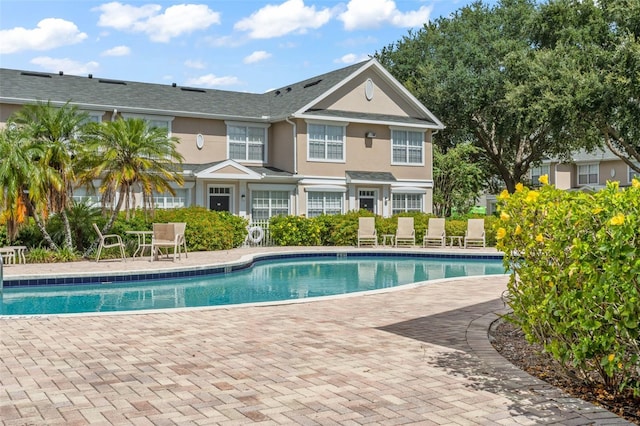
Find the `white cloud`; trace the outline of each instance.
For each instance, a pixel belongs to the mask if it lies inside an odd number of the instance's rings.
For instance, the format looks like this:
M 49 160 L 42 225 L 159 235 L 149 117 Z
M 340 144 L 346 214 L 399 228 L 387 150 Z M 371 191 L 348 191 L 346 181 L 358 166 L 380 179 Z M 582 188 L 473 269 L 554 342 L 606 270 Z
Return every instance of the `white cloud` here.
M 278 37 L 293 33 L 304 34 L 309 29 L 316 29 L 326 24 L 331 19 L 333 12 L 327 8 L 317 11 L 315 6 L 305 6 L 303 0 L 288 0 L 279 5 L 268 5 L 257 11 L 250 16 L 242 19 L 235 24 L 234 29 L 242 31 L 248 31 L 251 38 L 258 39 L 265 39 Z
M 39 66 L 43 69 L 50 72 L 55 72 L 62 71 L 67 74 L 78 75 L 83 75 L 94 72 L 99 68 L 99 63 L 92 61 L 86 63 L 82 63 L 68 58 L 53 58 L 44 56 L 42 57 L 37 57 L 29 61 L 33 64 Z
M 87 34 L 79 31 L 78 27 L 72 22 L 61 19 L 53 18 L 42 19 L 38 24 L 36 28 L 28 29 L 21 27 L 17 27 L 6 30 L 0 30 L 0 54 L 7 54 L 27 50 L 45 51 L 62 46 L 77 44 L 87 38 Z
M 203 39 L 209 45 L 215 47 L 224 47 L 229 48 L 241 46 L 243 42 L 240 38 L 231 36 L 224 36 L 216 37 L 208 36 Z
M 101 53 L 101 56 L 126 56 L 130 55 L 131 51 L 131 50 L 128 46 L 120 45 L 121 46 L 116 46 L 110 49 L 106 50 Z
M 243 59 L 243 63 L 247 64 L 254 63 L 270 58 L 273 55 L 265 51 L 255 51 Z
M 424 6 L 419 9 L 414 11 L 402 12 L 398 10 L 394 0 L 350 0 L 347 6 L 347 10 L 340 14 L 338 18 L 343 21 L 345 30 L 367 29 L 378 28 L 386 24 L 390 24 L 397 27 L 406 27 L 404 28 L 418 27 L 428 22 L 432 10 L 432 6 Z
M 189 68 L 196 69 L 204 69 L 206 65 L 202 61 L 196 60 L 186 60 L 184 63 L 185 66 Z
M 189 85 L 201 87 L 212 87 L 229 86 L 238 85 L 242 83 L 237 77 L 231 76 L 225 76 L 219 77 L 212 74 L 208 74 L 199 77 L 191 78 L 186 81 L 186 84 Z
M 370 59 L 368 55 L 366 54 L 358 54 L 350 53 L 345 55 L 338 59 L 334 60 L 335 63 L 351 64 L 364 61 Z
M 199 30 L 203 30 L 214 24 L 220 24 L 220 13 L 212 11 L 207 5 L 181 4 L 168 7 L 161 14 L 162 6 L 153 4 L 144 5 L 139 7 L 124 4 L 117 2 L 111 2 L 93 9 L 101 12 L 98 25 L 104 27 L 108 27 L 123 31 L 147 34 L 152 41 L 161 42 L 168 42 L 172 38 Z

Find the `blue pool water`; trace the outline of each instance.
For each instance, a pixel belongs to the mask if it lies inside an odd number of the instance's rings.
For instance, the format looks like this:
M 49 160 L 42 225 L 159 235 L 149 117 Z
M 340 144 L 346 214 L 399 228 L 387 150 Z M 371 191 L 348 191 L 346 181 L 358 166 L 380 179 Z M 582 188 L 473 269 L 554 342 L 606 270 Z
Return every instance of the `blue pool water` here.
M 259 260 L 249 267 L 234 272 L 204 276 L 146 281 L 119 282 L 102 284 L 41 286 L 33 287 L 5 287 L 2 296 L 0 313 L 4 315 L 28 315 L 74 313 L 127 311 L 225 305 L 298 299 L 374 290 L 423 281 L 464 276 L 502 274 L 506 272 L 500 259 L 482 259 L 391 257 L 328 257 L 287 258 Z

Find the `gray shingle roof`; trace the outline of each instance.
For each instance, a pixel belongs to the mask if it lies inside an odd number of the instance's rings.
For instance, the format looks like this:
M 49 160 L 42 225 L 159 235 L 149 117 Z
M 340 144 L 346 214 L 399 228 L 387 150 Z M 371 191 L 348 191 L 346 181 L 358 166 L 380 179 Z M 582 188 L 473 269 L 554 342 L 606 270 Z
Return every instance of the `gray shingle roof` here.
M 380 66 L 374 59 L 348 66 L 261 94 L 146 83 L 108 79 L 95 76 L 89 77 L 4 69 L 0 69 L 0 102 L 20 104 L 42 101 L 50 101 L 55 104 L 69 102 L 84 110 L 106 111 L 116 109 L 120 112 L 242 120 L 270 122 L 279 121 L 301 110 L 366 66 L 370 61 L 373 65 Z M 367 121 L 381 121 L 433 126 L 437 124 L 430 120 L 378 114 L 355 113 L 342 111 L 324 110 L 320 111 L 304 111 L 305 114 L 357 119 Z
M 348 180 L 355 181 L 360 181 L 383 182 L 393 182 L 397 181 L 393 174 L 389 172 L 381 172 L 359 171 L 346 171 L 346 176 Z
M 19 103 L 38 101 L 67 102 L 78 104 L 84 109 L 116 109 L 120 112 L 155 112 L 180 116 L 189 115 L 216 116 L 224 118 L 247 118 L 253 120 L 271 121 L 275 118 L 284 118 L 303 106 L 346 78 L 364 64 L 360 63 L 262 94 L 258 94 L 147 83 L 100 78 L 96 76 L 86 77 L 6 69 L 0 69 L 0 97 L 3 101 Z
M 66 102 L 70 101 L 74 104 L 79 104 L 84 109 L 90 109 L 93 105 L 96 109 L 115 108 L 122 112 L 143 111 L 149 113 L 168 113 L 176 115 L 205 115 L 227 117 L 246 117 L 254 119 L 263 116 L 262 95 L 209 89 L 193 89 L 176 86 L 125 81 L 54 74 L 4 69 L 0 69 L 0 97 L 5 101 L 14 99 L 20 103 L 38 101 Z

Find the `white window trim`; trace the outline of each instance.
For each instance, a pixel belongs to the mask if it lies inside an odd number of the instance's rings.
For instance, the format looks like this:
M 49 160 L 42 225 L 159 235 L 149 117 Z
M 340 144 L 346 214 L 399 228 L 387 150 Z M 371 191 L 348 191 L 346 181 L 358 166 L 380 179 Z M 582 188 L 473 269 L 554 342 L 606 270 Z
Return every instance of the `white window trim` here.
M 537 176 L 542 176 L 545 174 L 550 175 L 550 172 L 551 168 L 549 164 L 542 164 L 539 166 L 535 167 L 531 167 L 529 171 L 529 177 L 532 182 L 533 182 L 534 176 L 534 172 L 533 174 L 534 169 L 539 169 L 541 174 Z M 546 173 L 545 170 L 544 170 L 546 167 Z M 537 180 L 536 182 L 533 183 L 537 183 Z
M 290 215 L 292 214 L 293 204 L 294 200 L 293 195 L 293 189 L 288 185 L 257 185 L 249 187 L 250 200 L 249 207 L 249 211 L 251 212 L 251 216 L 253 216 L 253 206 L 254 192 L 260 191 L 263 192 L 284 192 L 288 193 L 288 197 L 287 214 Z M 270 214 L 272 213 L 272 208 L 271 201 L 273 200 L 270 196 L 269 201 L 269 217 L 274 217 Z
M 394 195 L 421 195 L 422 203 L 419 211 L 423 213 L 425 212 L 425 205 L 426 201 L 425 198 L 426 190 L 419 188 L 392 188 L 390 199 L 390 206 L 391 214 L 395 214 L 393 206 L 393 199 Z M 417 210 L 405 210 L 402 212 L 412 212 Z
M 175 117 L 171 116 L 155 115 L 145 114 L 125 113 L 121 113 L 122 118 L 126 119 L 131 118 L 137 118 L 142 119 L 146 121 L 164 121 L 168 122 L 168 136 L 171 137 L 172 135 L 172 123 Z
M 417 167 L 421 167 L 425 165 L 426 151 L 425 153 L 426 148 L 425 133 L 424 129 L 420 129 L 405 127 L 400 127 L 390 126 L 390 132 L 391 136 L 390 145 L 390 155 L 391 165 L 412 166 Z M 421 157 L 421 163 L 401 162 L 395 162 L 393 154 L 394 145 L 393 134 L 394 131 L 402 131 L 422 134 Z
M 226 129 L 226 158 L 231 160 L 230 154 L 230 150 L 229 127 L 259 128 L 262 128 L 264 131 L 264 135 L 263 156 L 262 160 L 254 160 L 244 159 L 240 160 L 234 159 L 232 160 L 242 163 L 264 164 L 267 163 L 268 153 L 269 137 L 269 133 L 267 130 L 271 125 L 267 123 L 241 122 L 237 121 L 225 121 Z M 245 140 L 245 144 L 247 143 Z
M 577 171 L 576 176 L 577 182 L 576 182 L 578 186 L 589 186 L 598 185 L 600 181 L 599 170 L 599 163 L 595 163 L 591 162 L 592 163 L 587 163 L 577 164 Z M 580 167 L 589 167 L 591 166 L 595 166 L 597 170 L 596 173 L 596 182 L 594 182 L 580 183 Z M 587 173 L 587 180 L 588 182 L 588 177 L 590 173 Z
M 346 202 L 345 196 L 346 192 L 346 188 L 342 188 L 334 187 L 336 188 L 324 187 L 317 187 L 313 188 L 305 188 L 305 192 L 307 192 L 306 202 L 305 203 L 305 213 L 308 218 L 309 216 L 309 193 L 330 193 L 341 194 L 341 206 L 340 210 L 341 210 L 339 214 L 344 214 L 345 210 Z M 327 206 L 323 206 L 323 209 Z M 324 212 L 323 210 L 323 214 L 327 214 Z
M 307 139 L 306 147 L 307 161 L 310 162 L 342 163 L 346 163 L 347 153 L 346 132 L 346 128 L 349 123 L 341 122 L 330 121 L 314 120 L 305 120 L 307 127 L 306 137 Z M 326 159 L 312 158 L 310 155 L 310 146 L 309 125 L 318 125 L 338 127 L 343 127 L 342 147 L 343 145 L 343 159 Z

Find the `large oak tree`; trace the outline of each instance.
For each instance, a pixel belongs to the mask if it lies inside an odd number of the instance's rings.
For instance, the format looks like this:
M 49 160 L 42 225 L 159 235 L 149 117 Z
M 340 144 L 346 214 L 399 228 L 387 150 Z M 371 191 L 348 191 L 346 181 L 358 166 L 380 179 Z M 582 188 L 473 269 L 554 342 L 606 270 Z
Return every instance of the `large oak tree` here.
M 540 87 L 528 85 L 532 81 L 538 81 L 539 67 L 544 63 L 546 78 L 565 74 L 559 71 L 567 64 L 537 58 L 539 48 L 532 37 L 532 27 L 535 23 L 539 9 L 535 2 L 526 0 L 504 0 L 490 8 L 479 1 L 459 10 L 451 16 L 437 19 L 377 53 L 376 58 L 384 65 L 448 126 L 437 140 L 444 148 L 469 141 L 481 148 L 482 158 L 492 172 L 500 176 L 509 191 L 514 191 L 517 183 L 525 180 L 530 167 L 549 157 L 567 158 L 572 151 L 582 147 L 591 148 L 595 143 L 595 139 L 577 138 L 566 128 L 563 115 L 568 105 L 566 99 L 557 100 L 547 89 L 547 84 Z

